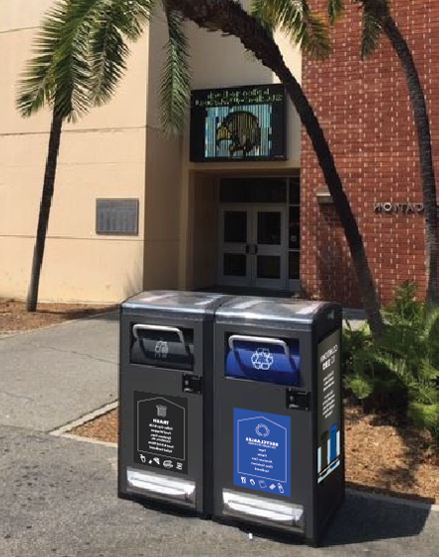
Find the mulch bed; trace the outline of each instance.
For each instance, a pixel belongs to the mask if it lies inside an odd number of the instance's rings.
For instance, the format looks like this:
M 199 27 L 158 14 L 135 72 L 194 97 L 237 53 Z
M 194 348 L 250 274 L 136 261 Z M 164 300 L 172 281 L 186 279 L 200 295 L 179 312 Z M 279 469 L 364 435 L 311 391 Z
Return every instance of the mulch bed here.
M 346 458 L 347 480 L 351 487 L 370 490 L 380 493 L 390 493 L 397 496 L 408 496 L 432 502 L 439 501 L 438 463 L 439 464 L 437 446 L 432 435 L 417 430 L 411 427 L 392 424 L 395 418 L 363 413 L 359 407 L 349 407 L 346 411 Z
M 49 326 L 72 320 L 78 319 L 101 313 L 105 313 L 114 310 L 116 306 L 95 306 L 72 304 L 64 304 L 46 303 L 38 305 L 38 311 L 34 313 L 27 313 L 25 304 L 21 302 L 0 299 L 0 335 L 5 334 L 11 334 L 24 332 Z
M 407 426 L 403 427 L 392 424 L 392 417 L 364 414 L 360 407 L 350 406 L 346 409 L 345 419 L 346 433 L 346 476 L 349 487 L 397 496 L 419 499 L 432 503 L 439 500 L 438 463 L 437 448 L 431 436 Z M 118 443 L 118 414 L 116 409 L 72 431 L 73 434 L 103 441 Z

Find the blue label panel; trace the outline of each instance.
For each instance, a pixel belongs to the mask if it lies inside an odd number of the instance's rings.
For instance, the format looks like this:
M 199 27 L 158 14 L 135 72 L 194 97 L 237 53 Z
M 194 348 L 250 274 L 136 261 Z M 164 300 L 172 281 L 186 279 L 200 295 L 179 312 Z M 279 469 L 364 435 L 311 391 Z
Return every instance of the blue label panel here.
M 291 497 L 290 474 L 290 442 L 291 424 L 290 417 L 235 408 L 234 413 L 234 485 L 246 488 L 287 497 Z

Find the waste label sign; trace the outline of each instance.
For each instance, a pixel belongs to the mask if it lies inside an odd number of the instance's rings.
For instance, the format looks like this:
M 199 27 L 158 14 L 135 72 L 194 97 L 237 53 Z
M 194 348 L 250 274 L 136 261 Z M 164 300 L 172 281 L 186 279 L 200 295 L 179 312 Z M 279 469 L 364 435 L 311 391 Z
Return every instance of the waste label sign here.
M 340 450 L 341 404 L 340 381 L 340 332 L 339 330 L 320 342 L 318 349 L 318 444 L 317 465 L 318 483 L 320 483 L 340 465 Z
M 291 424 L 290 417 L 235 408 L 234 413 L 234 484 L 241 487 L 289 497 L 291 493 L 290 478 L 290 442 Z
M 187 399 L 168 396 L 164 397 L 148 393 L 134 392 L 134 420 L 135 426 L 134 437 L 134 459 L 136 463 L 150 466 L 156 468 L 166 469 L 182 473 L 187 473 Z

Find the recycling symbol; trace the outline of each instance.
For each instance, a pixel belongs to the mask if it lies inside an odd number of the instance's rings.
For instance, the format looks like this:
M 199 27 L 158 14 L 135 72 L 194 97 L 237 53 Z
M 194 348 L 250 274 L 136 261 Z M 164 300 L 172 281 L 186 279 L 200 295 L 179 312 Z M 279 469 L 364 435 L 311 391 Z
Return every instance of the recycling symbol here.
M 268 371 L 274 363 L 274 359 L 268 348 L 259 348 L 252 354 L 251 361 L 254 369 L 259 370 Z

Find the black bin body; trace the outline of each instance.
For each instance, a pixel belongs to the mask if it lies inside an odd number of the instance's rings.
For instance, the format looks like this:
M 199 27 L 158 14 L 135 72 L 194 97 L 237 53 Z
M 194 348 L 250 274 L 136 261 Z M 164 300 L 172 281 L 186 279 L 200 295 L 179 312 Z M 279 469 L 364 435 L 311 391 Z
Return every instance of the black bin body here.
M 118 484 L 119 496 L 164 502 L 205 515 L 212 514 L 212 441 L 213 321 L 215 309 L 221 304 L 222 295 L 156 291 L 141 294 L 126 301 L 121 309 L 119 480 Z
M 298 535 L 316 546 L 326 526 L 344 498 L 344 447 L 340 365 L 342 316 L 340 307 L 336 304 L 264 298 L 242 298 L 227 301 L 216 311 L 215 332 L 214 416 L 214 517 L 220 520 L 245 523 Z

